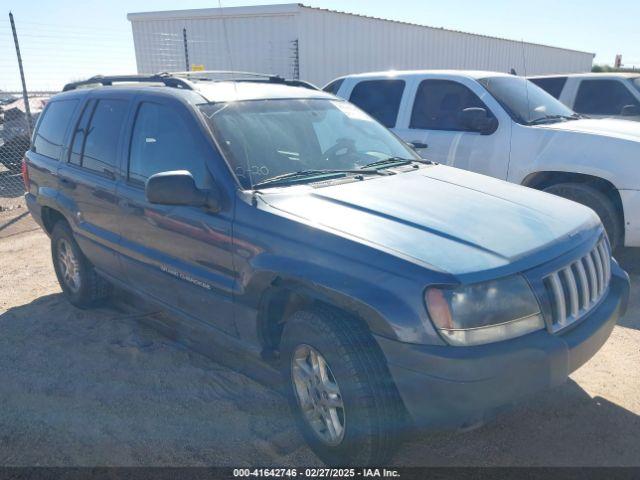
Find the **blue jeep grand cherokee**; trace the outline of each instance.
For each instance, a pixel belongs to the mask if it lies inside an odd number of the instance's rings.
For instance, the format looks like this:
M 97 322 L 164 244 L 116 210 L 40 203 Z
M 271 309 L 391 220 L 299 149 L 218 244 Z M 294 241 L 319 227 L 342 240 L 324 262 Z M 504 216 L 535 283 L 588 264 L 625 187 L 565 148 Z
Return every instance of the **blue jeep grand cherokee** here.
M 63 291 L 75 306 L 85 307 L 105 298 L 115 284 L 173 312 L 199 344 L 221 345 L 241 353 L 246 362 L 257 361 L 282 369 L 302 432 L 313 449 L 326 463 L 384 463 L 397 443 L 399 427 L 407 418 L 423 426 L 462 426 L 478 422 L 498 408 L 526 395 L 561 383 L 601 347 L 626 307 L 629 286 L 626 274 L 611 257 L 608 240 L 595 213 L 577 203 L 498 180 L 422 160 L 408 146 L 355 106 L 325 93 L 274 78 L 219 81 L 162 75 L 147 77 L 101 77 L 68 86 L 50 102 L 40 118 L 23 166 L 29 210 L 51 238 L 53 263 Z M 76 88 L 94 83 L 101 88 Z

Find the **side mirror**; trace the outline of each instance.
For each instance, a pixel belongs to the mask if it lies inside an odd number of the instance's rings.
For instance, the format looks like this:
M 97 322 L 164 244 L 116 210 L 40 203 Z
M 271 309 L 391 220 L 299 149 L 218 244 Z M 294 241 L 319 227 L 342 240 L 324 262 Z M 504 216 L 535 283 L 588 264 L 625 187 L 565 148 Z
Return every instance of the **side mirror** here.
M 157 173 L 147 179 L 145 187 L 145 192 L 147 200 L 151 203 L 167 205 L 178 205 L 206 207 L 215 212 L 220 211 L 220 201 L 217 191 L 198 189 L 191 173 L 185 170 L 177 170 Z
M 625 106 L 624 106 L 621 112 L 622 117 L 623 116 L 640 116 L 640 106 L 636 105 L 627 105 Z
M 460 111 L 460 123 L 466 128 L 471 131 L 478 132 L 485 136 L 494 133 L 497 128 L 497 120 L 488 116 L 486 109 L 477 107 L 465 108 L 461 113 Z

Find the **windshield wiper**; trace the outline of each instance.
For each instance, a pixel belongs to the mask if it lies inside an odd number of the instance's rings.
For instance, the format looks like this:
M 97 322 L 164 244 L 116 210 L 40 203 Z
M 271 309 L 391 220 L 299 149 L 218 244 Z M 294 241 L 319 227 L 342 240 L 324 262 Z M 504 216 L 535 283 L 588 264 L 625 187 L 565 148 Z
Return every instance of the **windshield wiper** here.
M 386 159 L 373 162 L 360 167 L 361 169 L 372 168 L 378 168 L 378 169 L 387 167 L 407 165 L 415 162 L 419 163 L 432 164 L 432 162 L 428 160 L 422 159 L 411 159 L 399 157 L 390 157 Z
M 253 189 L 270 186 L 283 185 L 294 183 L 301 180 L 308 180 L 312 181 L 317 177 L 322 177 L 323 180 L 326 177 L 344 176 L 347 174 L 353 174 L 360 175 L 364 174 L 377 175 L 387 175 L 389 174 L 373 169 L 312 169 L 286 173 L 266 179 L 253 185 Z
M 543 123 L 547 121 L 564 120 L 576 120 L 582 117 L 579 114 L 575 113 L 571 115 L 546 115 L 530 121 L 525 124 L 530 125 L 537 125 Z

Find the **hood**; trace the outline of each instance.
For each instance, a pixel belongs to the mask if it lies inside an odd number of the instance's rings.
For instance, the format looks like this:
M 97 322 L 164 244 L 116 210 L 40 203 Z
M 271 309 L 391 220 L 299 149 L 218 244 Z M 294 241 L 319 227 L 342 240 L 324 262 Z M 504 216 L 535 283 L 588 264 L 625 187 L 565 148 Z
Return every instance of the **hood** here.
M 272 207 L 305 220 L 315 226 L 329 230 L 410 261 L 459 276 L 483 272 L 495 275 L 511 273 L 533 267 L 558 256 L 597 234 L 601 228 L 600 221 L 593 211 L 579 204 L 548 194 L 456 168 L 436 165 L 405 173 L 315 188 L 309 186 L 284 188 L 263 195 L 264 201 Z
M 636 122 L 628 120 L 609 118 L 601 119 L 583 119 L 553 123 L 539 126 L 541 128 L 559 131 L 565 131 L 605 136 L 626 140 L 640 142 L 640 122 Z

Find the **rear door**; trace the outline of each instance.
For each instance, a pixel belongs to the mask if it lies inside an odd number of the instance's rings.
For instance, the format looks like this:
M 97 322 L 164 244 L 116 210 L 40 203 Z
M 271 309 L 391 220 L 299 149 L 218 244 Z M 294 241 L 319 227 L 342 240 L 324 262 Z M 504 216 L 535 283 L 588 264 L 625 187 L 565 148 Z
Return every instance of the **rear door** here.
M 71 214 L 75 236 L 82 250 L 90 259 L 95 266 L 113 275 L 119 275 L 117 251 L 120 236 L 117 200 L 115 194 L 119 160 L 121 155 L 123 126 L 126 122 L 132 99 L 131 95 L 123 92 L 93 92 L 82 105 L 82 112 L 70 137 L 70 144 L 59 170 L 59 201 L 65 210 Z
M 174 97 L 155 95 L 143 95 L 135 101 L 135 113 L 130 124 L 123 168 L 126 174 L 118 188 L 122 260 L 128 282 L 136 289 L 169 306 L 177 309 L 228 333 L 236 335 L 232 309 L 233 287 L 235 283 L 231 252 L 231 226 L 233 205 L 227 202 L 219 213 L 214 213 L 200 207 L 156 205 L 147 201 L 144 189 L 147 178 L 156 173 L 175 170 L 187 170 L 192 174 L 198 187 L 204 189 L 212 187 L 213 179 L 207 165 L 217 154 L 206 140 L 203 128 L 190 108 Z

